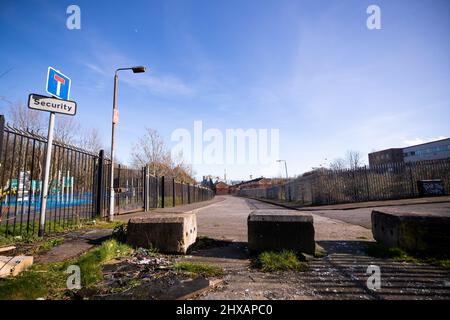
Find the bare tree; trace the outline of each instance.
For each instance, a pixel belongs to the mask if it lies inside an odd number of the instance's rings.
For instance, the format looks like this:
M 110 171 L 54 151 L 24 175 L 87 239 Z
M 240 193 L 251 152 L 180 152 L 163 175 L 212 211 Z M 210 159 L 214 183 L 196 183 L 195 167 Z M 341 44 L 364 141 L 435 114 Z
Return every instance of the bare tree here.
M 169 152 L 167 150 L 163 139 L 156 130 L 149 128 L 145 128 L 145 132 L 143 136 L 139 138 L 137 143 L 134 146 L 132 154 L 132 162 L 133 166 L 140 167 L 147 165 L 149 165 L 154 175 L 160 175 L 165 173 L 171 166 L 171 161 Z
M 185 163 L 185 159 L 182 151 L 180 151 L 175 157 L 175 159 L 173 159 L 172 168 L 172 174 L 176 180 L 184 182 L 193 183 L 196 181 L 193 177 L 195 174 L 193 170 L 192 165 Z
M 170 176 L 179 181 L 193 183 L 196 181 L 193 177 L 194 173 L 191 165 L 186 163 L 182 153 L 181 152 L 173 158 L 167 148 L 163 139 L 156 130 L 149 128 L 145 128 L 145 133 L 134 146 L 132 154 L 132 166 L 139 167 L 149 165 L 152 174 L 156 176 Z
M 330 164 L 330 168 L 333 170 L 342 170 L 346 168 L 347 167 L 346 160 L 342 158 L 338 158 L 334 160 Z
M 55 127 L 54 131 L 55 139 L 62 143 L 69 144 L 75 144 L 79 135 L 80 131 L 80 127 L 79 123 L 75 121 L 74 117 L 62 116 L 58 116 L 55 122 Z
M 27 108 L 24 104 L 20 102 L 16 102 L 15 104 L 9 106 L 9 114 L 11 118 L 12 125 L 17 128 L 26 131 L 30 131 L 37 134 L 44 134 L 47 127 L 44 117 L 42 112 L 34 110 Z
M 356 169 L 362 166 L 364 162 L 363 161 L 363 157 L 361 152 L 352 150 L 348 150 L 346 154 L 346 160 L 347 164 L 350 169 Z
M 98 153 L 102 148 L 104 149 L 98 130 L 96 128 L 92 128 L 92 129 L 84 131 L 83 133 L 80 133 L 79 141 L 78 142 L 78 146 L 84 149 L 94 153 Z
M 9 107 L 9 114 L 11 119 L 12 125 L 16 128 L 45 136 L 48 126 L 47 122 L 48 120 L 48 113 L 43 112 L 27 108 L 23 103 L 18 102 Z M 54 135 L 56 140 L 64 143 L 71 144 L 75 143 L 80 131 L 80 127 L 74 118 L 65 116 L 57 116 L 55 123 Z

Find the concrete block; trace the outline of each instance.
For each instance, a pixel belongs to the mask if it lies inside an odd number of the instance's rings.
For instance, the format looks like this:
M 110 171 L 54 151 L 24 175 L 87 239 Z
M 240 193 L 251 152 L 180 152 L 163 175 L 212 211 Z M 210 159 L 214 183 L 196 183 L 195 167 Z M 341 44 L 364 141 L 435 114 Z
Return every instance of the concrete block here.
M 450 254 L 450 216 L 441 214 L 433 214 L 396 212 L 392 210 L 373 210 L 371 216 L 373 237 L 379 242 L 390 247 L 398 247 L 410 252 L 420 252 L 432 254 Z
M 33 263 L 33 256 L 0 256 L 0 278 L 11 276 L 15 276 L 29 268 Z
M 313 217 L 309 214 L 291 210 L 258 210 L 251 212 L 248 218 L 248 243 L 250 251 L 264 251 L 273 250 L 277 251 L 285 249 L 311 254 L 315 254 L 315 247 Z
M 197 225 L 195 213 L 155 213 L 143 218 L 133 218 L 129 220 L 127 232 L 127 242 L 134 247 L 142 247 L 146 248 L 155 247 L 161 252 L 185 254 L 189 246 L 196 242 L 197 234 Z

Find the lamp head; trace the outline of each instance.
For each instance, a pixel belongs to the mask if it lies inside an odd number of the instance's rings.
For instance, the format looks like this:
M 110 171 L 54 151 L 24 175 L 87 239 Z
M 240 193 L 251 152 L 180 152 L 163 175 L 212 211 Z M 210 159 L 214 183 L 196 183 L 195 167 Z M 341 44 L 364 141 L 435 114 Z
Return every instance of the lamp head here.
M 134 66 L 136 67 L 132 67 L 133 74 L 134 73 L 142 73 L 146 72 L 146 67 L 144 66 Z

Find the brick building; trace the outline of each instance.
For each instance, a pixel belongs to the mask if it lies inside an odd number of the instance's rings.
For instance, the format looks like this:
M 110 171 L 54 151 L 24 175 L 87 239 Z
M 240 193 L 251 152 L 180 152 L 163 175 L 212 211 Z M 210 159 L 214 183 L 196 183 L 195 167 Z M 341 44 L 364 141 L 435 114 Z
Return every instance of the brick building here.
M 389 149 L 383 150 L 375 152 L 369 154 L 369 166 L 374 166 L 390 164 L 390 163 L 403 162 L 404 158 L 403 153 L 403 149 L 401 148 L 391 148 Z
M 224 182 L 220 181 L 218 182 L 216 182 L 215 185 L 216 195 L 226 195 L 230 193 L 230 186 Z

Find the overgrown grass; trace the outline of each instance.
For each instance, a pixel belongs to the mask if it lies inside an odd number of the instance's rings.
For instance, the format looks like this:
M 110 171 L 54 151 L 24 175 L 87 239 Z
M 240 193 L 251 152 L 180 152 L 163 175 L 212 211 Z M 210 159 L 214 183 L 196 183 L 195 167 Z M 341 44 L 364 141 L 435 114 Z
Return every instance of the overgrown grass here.
M 92 250 L 81 256 L 75 264 L 79 266 L 81 271 L 82 278 L 81 279 L 83 287 L 88 287 L 94 284 L 102 278 L 102 269 L 101 265 L 106 262 L 112 259 L 123 256 L 131 254 L 132 250 L 128 245 L 119 242 L 115 240 L 108 240 L 103 242 L 101 246 L 97 248 Z
M 102 264 L 114 258 L 131 254 L 132 250 L 130 247 L 115 240 L 109 240 L 104 242 L 101 246 L 93 249 L 76 259 L 72 259 L 64 262 L 45 264 L 38 264 L 34 265 L 28 270 L 15 277 L 0 279 L 0 300 L 23 299 L 35 299 L 42 297 L 49 299 L 59 299 L 64 298 L 66 291 L 66 281 L 69 275 L 65 273 L 69 265 L 76 265 L 80 266 L 82 287 L 89 287 L 93 285 L 102 278 Z
M 5 224 L 0 224 L 0 246 L 9 245 L 17 243 L 31 243 L 37 241 L 42 241 L 43 238 L 37 235 L 39 227 L 38 222 L 31 222 L 28 226 L 25 222 L 21 224 L 17 222 L 16 226 L 9 224 L 7 228 Z M 50 221 L 46 222 L 45 229 L 47 235 L 56 235 L 75 230 L 104 229 L 114 229 L 126 223 L 122 221 L 118 221 L 110 222 L 102 220 L 84 220 L 73 219 L 60 224 L 56 223 Z
M 66 281 L 68 275 L 64 273 L 64 263 L 51 263 L 53 264 L 39 265 L 34 265 L 28 270 L 13 278 L 0 279 L 0 300 L 33 300 L 39 298 L 50 298 L 59 299 L 63 298 Z
M 222 274 L 223 274 L 223 269 L 219 267 L 203 263 L 199 263 L 183 261 L 182 262 L 178 262 L 174 264 L 174 269 L 175 271 L 184 272 L 195 275 L 200 275 L 206 277 L 218 276 Z
M 399 248 L 391 248 L 378 243 L 371 243 L 367 245 L 366 253 L 373 257 L 391 259 L 398 262 L 421 263 L 425 263 L 433 265 L 450 271 L 450 260 L 448 256 L 436 257 L 416 256 L 405 251 Z
M 265 272 L 286 271 L 305 271 L 308 267 L 306 262 L 300 260 L 298 256 L 294 251 L 288 250 L 284 250 L 280 252 L 271 251 L 263 252 L 253 261 L 253 266 Z

